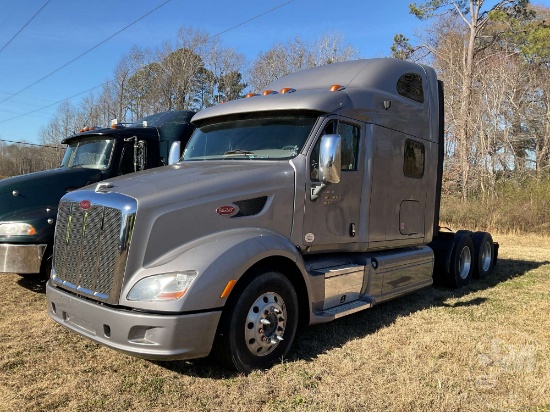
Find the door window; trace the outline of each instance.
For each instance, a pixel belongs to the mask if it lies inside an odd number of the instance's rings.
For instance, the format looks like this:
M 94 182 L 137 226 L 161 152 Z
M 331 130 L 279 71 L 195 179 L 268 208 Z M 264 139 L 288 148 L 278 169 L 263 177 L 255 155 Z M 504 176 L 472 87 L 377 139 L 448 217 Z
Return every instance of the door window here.
M 342 158 L 341 169 L 344 171 L 348 171 L 357 170 L 358 154 L 360 127 L 335 120 L 328 122 L 320 136 L 328 134 L 339 134 L 341 137 L 341 152 Z M 318 163 L 321 137 L 319 137 L 317 142 L 312 151 L 310 158 L 310 176 L 312 181 L 318 181 Z

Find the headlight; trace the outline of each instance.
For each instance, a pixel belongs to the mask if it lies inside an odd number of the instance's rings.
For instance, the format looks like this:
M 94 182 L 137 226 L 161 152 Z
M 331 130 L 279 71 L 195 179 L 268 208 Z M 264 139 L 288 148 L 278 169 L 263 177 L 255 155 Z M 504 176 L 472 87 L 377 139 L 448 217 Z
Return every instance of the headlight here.
M 185 271 L 181 272 L 155 275 L 142 279 L 135 284 L 127 295 L 127 299 L 131 301 L 158 301 L 177 300 L 184 296 L 198 274 L 198 271 Z
M 36 235 L 36 229 L 32 225 L 25 223 L 14 222 L 10 223 L 0 223 L 0 236 L 28 235 Z

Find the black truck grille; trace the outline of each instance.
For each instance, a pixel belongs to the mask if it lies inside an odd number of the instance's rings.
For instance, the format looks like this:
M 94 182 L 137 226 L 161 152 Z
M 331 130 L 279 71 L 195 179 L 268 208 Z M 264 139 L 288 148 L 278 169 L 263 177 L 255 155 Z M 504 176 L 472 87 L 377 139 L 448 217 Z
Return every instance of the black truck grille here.
M 78 202 L 61 202 L 59 206 L 55 237 L 54 260 L 54 274 L 52 278 L 57 285 L 64 288 L 91 298 L 111 303 L 116 303 L 118 299 L 127 256 L 127 251 L 131 234 L 133 219 L 127 219 L 119 209 L 93 204 L 87 209 L 82 209 Z

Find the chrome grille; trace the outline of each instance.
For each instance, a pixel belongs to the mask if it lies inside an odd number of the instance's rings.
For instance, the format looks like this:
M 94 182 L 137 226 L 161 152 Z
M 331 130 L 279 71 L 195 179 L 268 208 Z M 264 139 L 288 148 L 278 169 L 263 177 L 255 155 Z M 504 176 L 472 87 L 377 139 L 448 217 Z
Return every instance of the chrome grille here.
M 55 237 L 53 281 L 59 286 L 92 298 L 110 303 L 117 303 L 125 267 L 134 214 L 125 214 L 121 209 L 97 204 L 93 204 L 86 210 L 81 208 L 78 201 L 62 201 L 59 206 Z

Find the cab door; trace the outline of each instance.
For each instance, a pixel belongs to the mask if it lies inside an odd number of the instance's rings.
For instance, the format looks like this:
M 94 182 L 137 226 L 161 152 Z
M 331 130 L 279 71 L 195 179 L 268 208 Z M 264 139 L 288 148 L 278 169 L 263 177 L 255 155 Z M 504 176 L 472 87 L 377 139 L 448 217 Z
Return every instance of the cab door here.
M 360 124 L 351 122 L 347 119 L 333 119 L 327 121 L 323 127 L 309 155 L 309 179 L 306 183 L 303 231 L 303 243 L 309 252 L 354 250 L 358 241 L 361 196 L 363 177 L 363 168 L 359 166 L 362 159 L 360 152 L 364 131 Z M 341 138 L 341 147 L 342 161 L 340 182 L 327 185 L 320 193 L 320 198 L 312 200 L 311 191 L 321 184 L 318 174 L 318 167 L 320 144 L 321 137 L 326 134 L 339 134 Z

